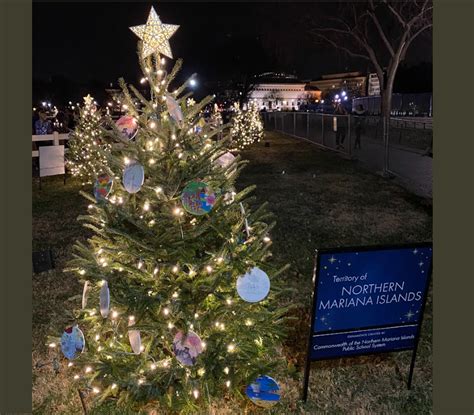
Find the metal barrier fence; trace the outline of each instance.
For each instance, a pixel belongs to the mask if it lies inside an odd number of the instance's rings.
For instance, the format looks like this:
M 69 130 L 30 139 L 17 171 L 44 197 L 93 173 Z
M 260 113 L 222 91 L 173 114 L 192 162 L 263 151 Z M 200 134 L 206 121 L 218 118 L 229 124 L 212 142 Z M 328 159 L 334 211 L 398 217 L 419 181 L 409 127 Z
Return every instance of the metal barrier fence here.
M 322 147 L 336 151 L 350 157 L 361 161 L 375 171 L 384 171 L 384 146 L 382 134 L 382 123 L 380 117 L 374 116 L 339 115 L 304 112 L 263 112 L 262 116 L 266 131 L 276 131 L 308 141 Z M 388 151 L 388 163 L 389 171 L 400 177 L 413 182 L 423 195 L 431 196 L 432 182 L 432 158 L 424 155 L 431 154 L 433 135 L 432 128 L 427 128 L 428 121 L 419 122 L 396 118 L 390 120 L 390 133 Z

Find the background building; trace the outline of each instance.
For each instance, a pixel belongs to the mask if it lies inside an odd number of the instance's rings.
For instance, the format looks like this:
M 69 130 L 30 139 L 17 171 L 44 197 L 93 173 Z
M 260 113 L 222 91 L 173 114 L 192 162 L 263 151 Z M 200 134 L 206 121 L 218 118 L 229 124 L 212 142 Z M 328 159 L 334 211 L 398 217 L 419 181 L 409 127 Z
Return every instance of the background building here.
M 260 108 L 272 111 L 277 110 L 298 110 L 301 105 L 312 103 L 319 101 L 321 97 L 321 91 L 316 87 L 309 85 L 306 82 L 300 81 L 293 75 L 278 73 L 264 73 L 256 78 L 255 82 L 249 96 L 249 102 L 256 104 Z
M 347 73 L 342 73 L 323 75 L 321 79 L 309 82 L 310 86 L 316 87 L 321 91 L 323 98 L 327 95 L 332 93 L 335 90 L 343 90 L 347 92 L 350 98 L 365 96 L 366 94 L 367 76 L 359 72 L 345 72 Z

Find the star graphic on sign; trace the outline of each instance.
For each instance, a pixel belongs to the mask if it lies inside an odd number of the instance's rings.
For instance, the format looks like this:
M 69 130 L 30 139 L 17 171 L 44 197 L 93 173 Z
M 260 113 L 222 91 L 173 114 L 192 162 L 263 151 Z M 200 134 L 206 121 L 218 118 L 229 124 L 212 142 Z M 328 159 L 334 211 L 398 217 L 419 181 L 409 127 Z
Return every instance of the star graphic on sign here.
M 424 264 L 421 260 L 418 264 L 421 268 Z
M 86 105 L 89 106 L 92 104 L 93 100 L 93 99 L 90 95 L 89 93 L 86 97 L 83 97 L 83 99 Z
M 335 259 L 333 255 L 328 261 L 332 264 L 335 262 L 336 262 L 336 257 Z
M 413 254 L 415 254 L 415 256 L 418 252 L 418 251 L 416 248 L 413 250 Z
M 137 26 L 129 27 L 143 42 L 143 59 L 154 53 L 159 53 L 168 57 L 173 58 L 169 42 L 169 39 L 179 27 L 178 25 L 164 24 L 160 21 L 159 17 L 152 6 L 146 24 Z
M 415 314 L 410 310 L 405 316 L 409 321 Z

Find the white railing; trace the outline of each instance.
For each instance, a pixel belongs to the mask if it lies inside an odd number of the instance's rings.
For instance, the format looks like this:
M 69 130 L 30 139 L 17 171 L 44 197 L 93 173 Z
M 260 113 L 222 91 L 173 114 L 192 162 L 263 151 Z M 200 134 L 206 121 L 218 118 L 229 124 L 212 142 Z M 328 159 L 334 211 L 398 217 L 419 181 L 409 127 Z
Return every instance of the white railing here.
M 59 146 L 61 140 L 65 140 L 65 141 L 69 140 L 69 133 L 60 134 L 56 132 L 52 133 L 54 134 L 42 135 L 32 135 L 32 142 L 53 142 L 54 147 L 55 146 Z M 37 150 L 32 150 L 32 158 L 37 157 L 39 157 L 39 151 Z

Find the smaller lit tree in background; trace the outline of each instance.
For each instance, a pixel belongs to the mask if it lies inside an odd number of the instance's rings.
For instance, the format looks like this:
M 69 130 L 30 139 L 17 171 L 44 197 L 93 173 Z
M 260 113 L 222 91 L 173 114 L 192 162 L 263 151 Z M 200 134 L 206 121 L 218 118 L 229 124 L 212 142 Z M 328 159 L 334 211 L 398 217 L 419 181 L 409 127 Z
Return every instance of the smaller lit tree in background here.
M 234 114 L 231 121 L 231 129 L 232 143 L 231 145 L 233 150 L 241 150 L 252 144 L 261 140 L 264 134 L 263 123 L 257 106 L 253 104 L 249 104 L 247 111 L 243 111 L 240 107 L 238 103 L 234 103 Z
M 107 163 L 106 153 L 111 151 L 111 145 L 105 139 L 104 132 L 101 126 L 104 121 L 102 114 L 96 107 L 91 96 L 87 95 L 84 99 L 84 106 L 79 109 L 79 119 L 76 127 L 71 134 L 67 156 L 67 165 L 73 176 L 80 178 L 83 184 L 92 183 L 103 170 Z

